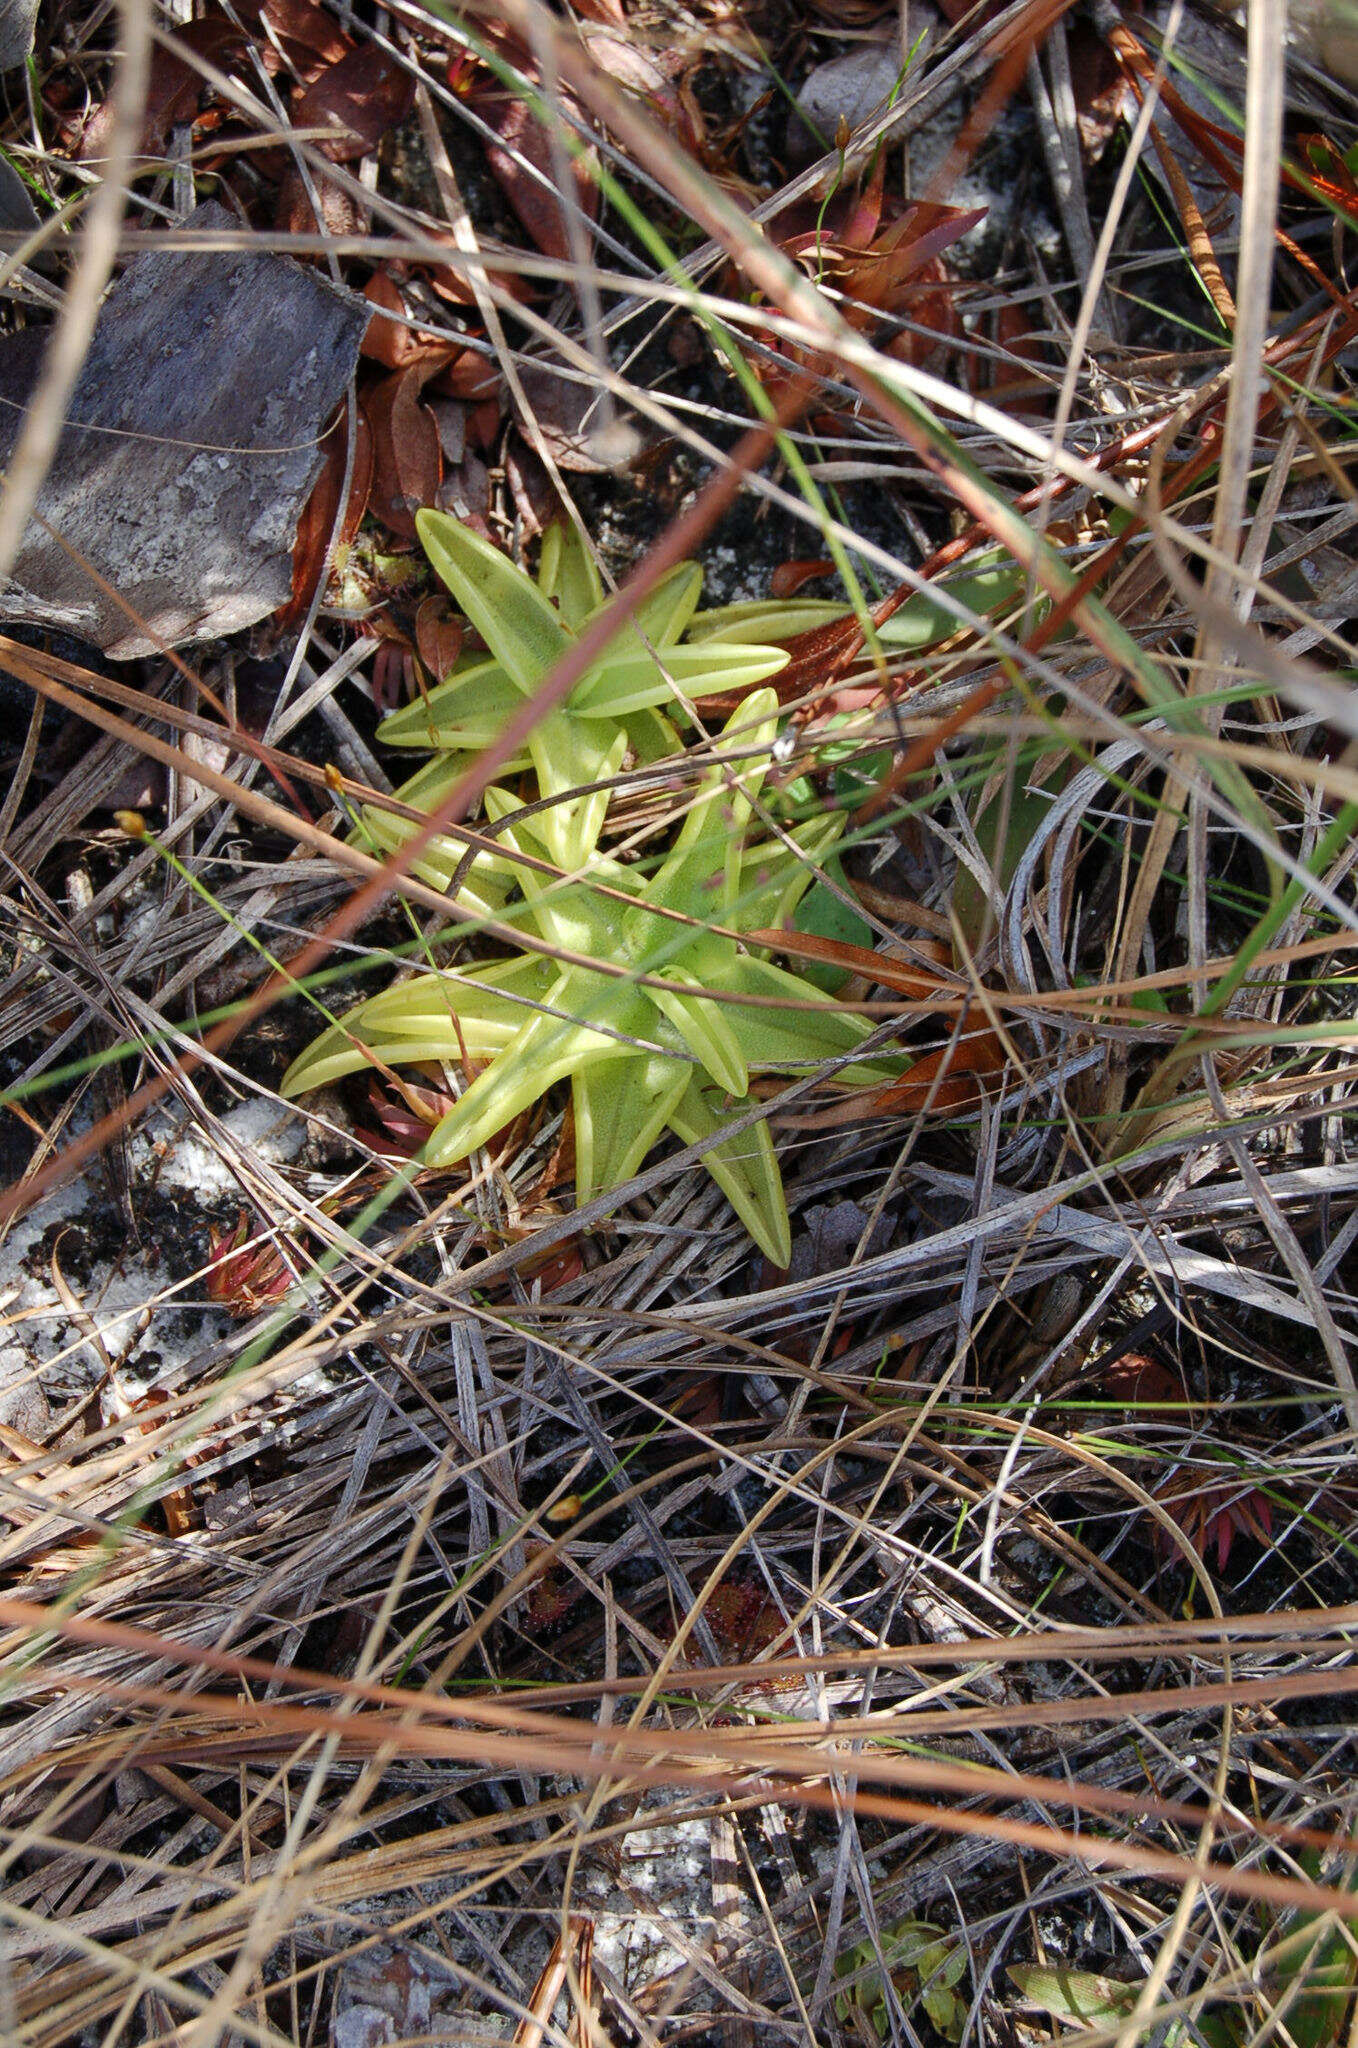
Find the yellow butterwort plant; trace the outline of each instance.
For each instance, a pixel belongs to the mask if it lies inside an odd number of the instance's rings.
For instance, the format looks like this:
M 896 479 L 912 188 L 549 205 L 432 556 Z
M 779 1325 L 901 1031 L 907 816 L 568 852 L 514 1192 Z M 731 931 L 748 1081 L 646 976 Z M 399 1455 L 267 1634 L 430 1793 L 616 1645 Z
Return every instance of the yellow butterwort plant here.
M 764 682 L 788 664 L 787 651 L 743 636 L 736 642 L 705 638 L 700 645 L 680 644 L 694 621 L 702 582 L 701 566 L 682 562 L 662 580 L 560 704 L 538 720 L 522 754 L 503 766 L 503 775 L 532 772 L 546 810 L 542 837 L 550 857 L 566 870 L 581 866 L 598 842 L 610 794 L 608 784 L 626 761 L 648 763 L 680 751 L 684 700 L 740 690 Z M 474 754 L 495 740 L 542 684 L 606 600 L 597 568 L 574 526 L 556 525 L 544 537 L 537 581 L 487 541 L 443 512 L 425 510 L 416 515 L 418 534 L 437 574 L 490 651 L 463 664 L 430 692 L 386 718 L 378 735 L 388 745 L 433 750 L 437 756 L 396 792 L 402 802 L 426 812 L 436 809 Z M 464 857 L 464 845 L 441 837 L 422 850 L 414 871 L 445 888 Z M 391 852 L 416 830 L 412 823 L 370 806 L 363 813 L 363 830 L 379 847 Z M 482 855 L 468 873 L 472 908 L 477 888 L 499 872 L 492 856 Z
M 583 1203 L 632 1177 L 666 1128 L 687 1144 L 716 1138 L 701 1158 L 758 1244 L 778 1266 L 789 1262 L 790 1230 L 780 1171 L 767 1124 L 754 1111 L 753 1076 L 800 1076 L 842 1060 L 841 1083 L 879 1086 L 897 1077 L 901 1062 L 890 1058 L 852 1059 L 870 1031 L 862 1017 L 825 1007 L 824 991 L 741 938 L 788 922 L 842 828 L 840 815 L 826 812 L 772 836 L 760 823 L 755 803 L 772 761 L 778 714 L 776 692 L 764 687 L 748 695 L 722 731 L 720 757 L 704 774 L 671 847 L 649 873 L 603 854 L 584 840 L 602 818 L 597 806 L 575 814 L 566 836 L 579 873 L 566 878 L 513 862 L 525 902 L 509 913 L 570 959 L 564 962 L 533 951 L 469 968 L 417 975 L 360 1004 L 315 1041 L 283 1077 L 289 1097 L 375 1064 L 394 1068 L 436 1062 L 474 1074 L 458 1101 L 433 1130 L 423 1153 L 428 1166 L 447 1167 L 466 1157 L 559 1082 L 570 1081 L 574 1118 L 577 1200 Z M 486 803 L 507 854 L 558 860 L 563 834 L 551 810 L 527 809 L 505 790 L 491 788 Z M 600 721 L 599 743 L 611 754 L 619 738 Z

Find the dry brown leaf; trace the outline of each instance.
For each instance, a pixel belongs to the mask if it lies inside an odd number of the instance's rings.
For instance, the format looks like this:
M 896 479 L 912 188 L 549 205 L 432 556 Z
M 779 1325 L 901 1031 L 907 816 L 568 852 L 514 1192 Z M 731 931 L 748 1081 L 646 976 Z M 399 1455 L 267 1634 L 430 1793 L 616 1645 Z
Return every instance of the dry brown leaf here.
M 279 67 L 279 52 L 301 82 L 308 83 L 344 57 L 354 47 L 328 12 L 309 0 L 265 0 L 262 8 L 239 10 L 246 24 L 255 23 L 264 30 L 265 61 L 276 71 Z
M 274 222 L 281 232 L 299 236 L 327 235 L 339 238 L 365 233 L 368 226 L 367 212 L 352 194 L 327 177 L 318 167 L 311 170 L 310 181 L 320 213 L 319 222 L 306 182 L 297 166 L 290 164 L 281 172 Z
M 316 77 L 294 103 L 293 119 L 297 128 L 330 130 L 326 139 L 311 145 L 335 164 L 361 158 L 373 150 L 390 128 L 406 117 L 414 101 L 414 82 L 407 72 L 381 49 L 370 43 L 348 52 Z
M 385 270 L 377 270 L 365 288 L 365 298 L 377 309 L 367 328 L 361 347 L 362 354 L 391 370 L 403 369 L 422 356 L 434 353 L 447 354 L 447 344 L 409 324 L 406 303 L 399 288 Z
M 141 149 L 152 157 L 163 157 L 173 127 L 193 121 L 208 86 L 189 58 L 196 55 L 229 72 L 246 54 L 245 36 L 232 23 L 219 17 L 186 22 L 153 49 L 143 111 Z M 82 133 L 78 157 L 86 163 L 97 162 L 108 153 L 114 116 L 107 100 L 92 116 Z
M 441 366 L 436 357 L 423 359 L 390 375 L 368 390 L 361 402 L 372 434 L 373 477 L 370 508 L 394 533 L 415 539 L 414 512 L 434 504 L 442 475 L 442 459 L 436 422 L 420 398 L 424 386 Z
M 554 188 L 555 174 L 551 141 L 547 131 L 521 98 L 496 93 L 477 99 L 478 109 L 501 140 L 487 149 L 487 163 L 503 193 L 537 248 L 545 255 L 564 262 L 570 259 L 571 247 L 562 202 Z M 588 221 L 597 218 L 598 192 L 585 163 L 598 161 L 592 145 L 583 158 L 572 158 L 570 172 L 574 200 Z

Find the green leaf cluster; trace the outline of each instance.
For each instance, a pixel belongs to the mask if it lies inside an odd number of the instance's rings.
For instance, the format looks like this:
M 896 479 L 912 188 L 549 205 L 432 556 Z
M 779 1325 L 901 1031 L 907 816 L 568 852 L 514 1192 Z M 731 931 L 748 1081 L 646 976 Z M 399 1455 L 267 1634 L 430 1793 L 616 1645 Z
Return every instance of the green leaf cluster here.
M 291 1097 L 372 1065 L 399 1068 L 439 1061 L 467 1083 L 426 1144 L 425 1163 L 444 1168 L 468 1156 L 560 1081 L 571 1084 L 578 1200 L 583 1203 L 629 1179 L 667 1128 L 687 1144 L 710 1141 L 702 1159 L 759 1246 L 780 1266 L 790 1258 L 790 1232 L 779 1166 L 752 1087 L 753 1076 L 796 1077 L 837 1059 L 843 1082 L 884 1085 L 898 1074 L 899 1060 L 853 1060 L 870 1029 L 860 1017 L 826 1007 L 823 990 L 743 941 L 742 934 L 791 923 L 841 831 L 842 815 L 825 810 L 784 828 L 761 805 L 777 739 L 778 697 L 761 683 L 785 663 L 783 651 L 754 641 L 680 640 L 694 618 L 702 572 L 686 563 L 667 577 L 560 706 L 538 721 L 514 769 L 530 779 L 530 799 L 499 784 L 486 789 L 484 812 L 499 851 L 479 853 L 468 871 L 467 893 L 524 931 L 525 950 L 505 958 L 409 977 L 353 1009 L 295 1060 L 281 1086 Z M 436 747 L 439 756 L 405 786 L 404 801 L 427 809 L 535 692 L 604 600 L 586 550 L 561 530 L 547 536 L 537 583 L 486 543 L 440 514 L 420 514 L 420 535 L 440 575 L 491 651 L 385 722 L 381 735 L 393 744 Z M 613 777 L 628 756 L 648 762 L 674 756 L 674 774 L 690 782 L 663 852 L 648 865 L 618 858 L 600 846 Z M 680 735 L 688 701 L 749 686 L 695 781 Z M 447 885 L 465 850 L 451 838 L 426 850 L 418 871 Z M 389 849 L 415 828 L 371 808 L 360 828 Z
M 907 2008 L 919 2001 L 939 2035 L 947 2042 L 960 2041 L 968 2007 L 965 1989 L 958 1991 L 967 1970 L 967 1951 L 961 1942 L 929 1922 L 911 1918 L 882 1931 L 880 1949 L 872 1942 L 864 1942 L 836 1960 L 836 1976 L 853 1978 L 852 1986 L 836 1998 L 837 2016 L 866 2043 L 887 2038 L 889 2019 L 883 1977 L 883 1963 L 890 1974 L 894 1990 Z
M 1237 1990 L 1232 1999 L 1193 1998 L 1191 2020 L 1175 2015 L 1164 2030 L 1165 2048 L 1244 2048 L 1260 2034 L 1259 2021 L 1298 2048 L 1333 2048 L 1351 2036 L 1354 1994 L 1358 1984 L 1358 1946 L 1351 1931 L 1333 1913 L 1294 1909 L 1280 1915 L 1263 1906 L 1263 1933 L 1253 1960 L 1253 1985 Z M 1023 1998 L 1046 2014 L 1084 2029 L 1115 2031 L 1135 2009 L 1142 1985 L 1056 1965 L 1014 1965 L 1006 1973 Z M 1319 1880 L 1323 1874 L 1319 1856 L 1309 1849 L 1298 1859 L 1306 1875 Z M 1358 1874 L 1351 1868 L 1339 1879 L 1349 1891 L 1358 1888 Z M 1146 2032 L 1159 2031 L 1157 2015 L 1148 2015 Z
M 540 796 L 549 802 L 545 840 L 553 859 L 569 870 L 585 865 L 598 841 L 608 801 L 607 783 L 627 759 L 646 765 L 681 748 L 678 722 L 688 723 L 684 700 L 751 687 L 778 673 L 788 662 L 786 650 L 748 638 L 705 640 L 701 647 L 683 643 L 698 606 L 703 573 L 697 563 L 681 563 L 664 578 L 560 704 L 537 721 L 522 753 L 504 765 L 505 775 L 532 771 Z M 433 749 L 438 755 L 396 793 L 404 803 L 425 811 L 435 809 L 476 753 L 497 739 L 603 607 L 606 600 L 596 566 L 573 527 L 555 526 L 545 534 L 537 583 L 488 542 L 444 513 L 419 512 L 416 528 L 435 569 L 491 653 L 460 664 L 444 682 L 385 719 L 378 736 L 390 746 Z M 416 871 L 440 886 L 461 861 L 463 846 L 442 840 L 423 852 Z M 364 812 L 364 829 L 389 852 L 416 828 L 371 806 Z

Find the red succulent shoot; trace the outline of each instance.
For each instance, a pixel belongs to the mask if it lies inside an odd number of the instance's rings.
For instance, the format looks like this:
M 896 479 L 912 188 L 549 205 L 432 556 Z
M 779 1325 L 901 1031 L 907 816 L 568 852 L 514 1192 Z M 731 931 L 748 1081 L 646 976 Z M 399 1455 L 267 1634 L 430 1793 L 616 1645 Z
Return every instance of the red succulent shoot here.
M 295 1277 L 274 1241 L 265 1238 L 252 1242 L 248 1214 L 243 1209 L 233 1230 L 219 1232 L 214 1226 L 210 1231 L 206 1279 L 207 1295 L 236 1316 L 247 1317 L 278 1301 L 294 1283 Z

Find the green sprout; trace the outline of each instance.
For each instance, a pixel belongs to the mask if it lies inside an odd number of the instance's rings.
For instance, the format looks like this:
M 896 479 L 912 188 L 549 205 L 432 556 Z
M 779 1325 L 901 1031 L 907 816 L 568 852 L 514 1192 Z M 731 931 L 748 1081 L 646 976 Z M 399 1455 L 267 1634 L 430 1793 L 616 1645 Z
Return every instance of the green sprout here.
M 550 857 L 565 869 L 581 867 L 597 843 L 610 793 L 607 786 L 627 760 L 649 763 L 681 750 L 673 715 L 685 716 L 680 692 L 694 699 L 760 684 L 788 664 L 787 651 L 755 642 L 706 639 L 700 646 L 678 644 L 694 619 L 703 577 L 698 563 L 682 563 L 664 577 L 561 704 L 538 720 L 522 754 L 504 766 L 504 774 L 531 769 L 548 809 L 542 835 Z M 545 534 L 537 582 L 493 546 L 446 514 L 422 509 L 416 527 L 433 567 L 490 652 L 459 667 L 433 690 L 386 718 L 378 736 L 389 745 L 433 749 L 443 758 L 427 764 L 397 793 L 401 801 L 425 812 L 435 809 L 465 769 L 466 758 L 493 742 L 545 681 L 606 600 L 597 570 L 574 527 L 557 525 Z M 437 838 L 423 850 L 414 872 L 446 888 L 465 851 L 456 841 Z M 362 825 L 380 847 L 390 852 L 415 832 L 413 823 L 368 806 Z M 483 854 L 467 874 L 473 891 L 496 874 L 494 858 Z
M 863 1942 L 836 1961 L 836 1976 L 853 1979 L 851 1986 L 836 1998 L 836 2012 L 858 2041 L 869 2043 L 885 2040 L 889 2030 L 888 2002 L 882 1979 L 882 1964 L 888 1969 L 896 1995 L 910 2008 L 918 2001 L 939 2034 L 949 2043 L 961 2040 L 969 2003 L 961 1984 L 967 1969 L 967 1952 L 961 1941 L 930 1923 L 911 1918 L 882 1931 L 880 1943 Z
M 757 1116 L 725 1140 L 717 1135 L 754 1108 L 751 1074 L 799 1077 L 828 1060 L 849 1060 L 840 1081 L 881 1086 L 897 1076 L 900 1060 L 852 1061 L 871 1028 L 861 1017 L 827 1008 L 819 988 L 742 943 L 741 935 L 787 923 L 843 826 L 839 814 L 822 814 L 770 839 L 756 823 L 755 803 L 772 761 L 778 711 L 776 692 L 760 688 L 747 697 L 721 734 L 727 756 L 704 774 L 671 848 L 649 874 L 598 853 L 587 835 L 602 819 L 597 807 L 576 815 L 567 839 L 583 875 L 561 878 L 515 863 L 525 902 L 515 910 L 562 959 L 535 952 L 467 969 L 415 976 L 360 1004 L 313 1043 L 286 1072 L 281 1091 L 291 1097 L 369 1066 L 443 1061 L 473 1075 L 458 1101 L 434 1129 L 423 1153 L 427 1166 L 449 1167 L 492 1138 L 558 1082 L 571 1081 L 579 1203 L 629 1180 L 667 1127 L 686 1144 L 717 1138 L 701 1158 L 760 1248 L 781 1267 L 790 1257 L 790 1228 L 779 1168 L 767 1124 Z M 485 802 L 510 859 L 526 853 L 557 860 L 563 835 L 551 809 L 526 809 L 504 789 L 490 788 Z M 608 722 L 571 713 L 572 723 L 599 725 L 597 744 L 609 756 L 617 745 Z M 604 676 L 637 675 L 640 661 L 621 653 Z M 622 697 L 621 684 L 597 681 L 591 687 Z

